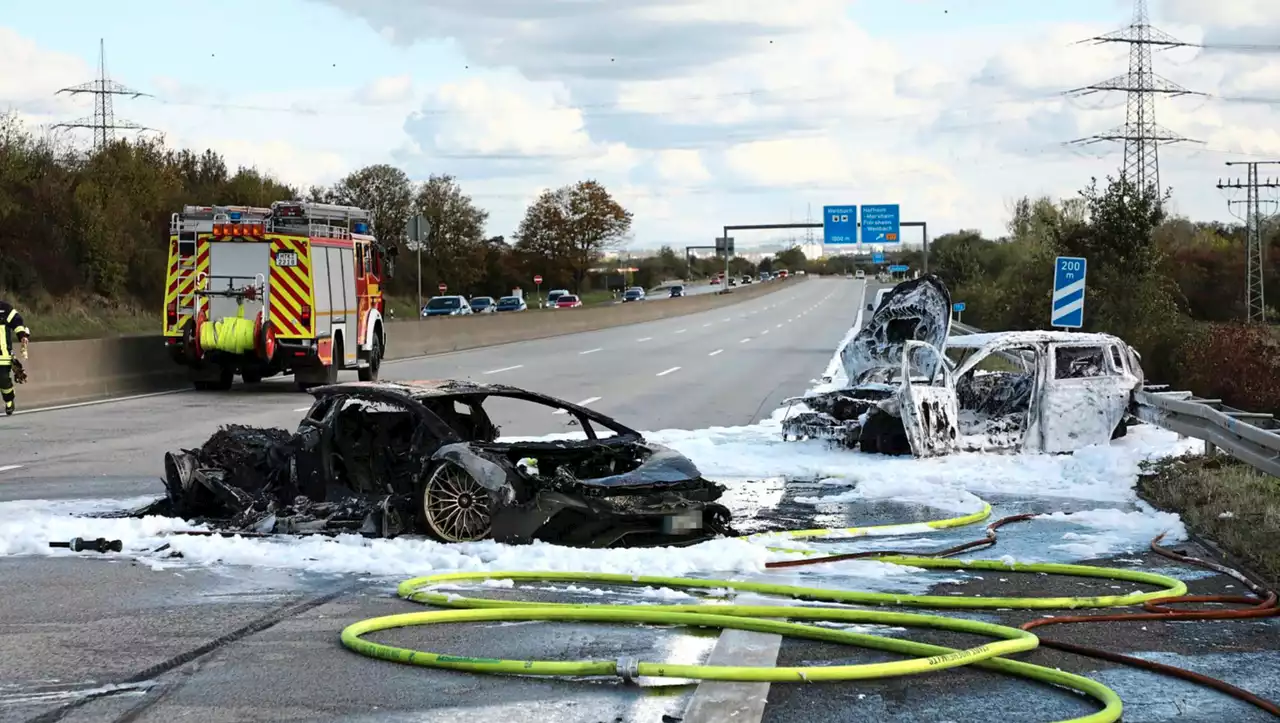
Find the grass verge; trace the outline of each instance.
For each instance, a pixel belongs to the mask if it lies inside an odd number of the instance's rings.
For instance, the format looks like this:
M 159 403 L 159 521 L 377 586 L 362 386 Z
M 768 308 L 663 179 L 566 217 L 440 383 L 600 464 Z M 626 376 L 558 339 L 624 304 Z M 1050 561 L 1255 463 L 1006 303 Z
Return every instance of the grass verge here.
M 1190 530 L 1217 543 L 1227 552 L 1270 582 L 1280 580 L 1280 547 L 1276 542 L 1280 537 L 1280 479 L 1259 472 L 1247 465 L 1224 455 L 1164 459 L 1146 464 L 1137 484 L 1140 495 L 1155 507 L 1179 513 Z

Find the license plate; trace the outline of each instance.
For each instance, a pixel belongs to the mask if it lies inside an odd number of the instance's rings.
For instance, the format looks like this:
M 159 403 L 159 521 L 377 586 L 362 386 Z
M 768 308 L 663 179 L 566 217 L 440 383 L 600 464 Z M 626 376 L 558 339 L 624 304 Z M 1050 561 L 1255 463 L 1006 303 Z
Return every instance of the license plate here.
M 298 264 L 298 256 L 296 252 L 278 252 L 275 257 L 276 267 L 296 267 Z
M 662 519 L 662 531 L 666 534 L 681 534 L 702 529 L 703 514 L 701 510 L 697 510 L 666 516 Z

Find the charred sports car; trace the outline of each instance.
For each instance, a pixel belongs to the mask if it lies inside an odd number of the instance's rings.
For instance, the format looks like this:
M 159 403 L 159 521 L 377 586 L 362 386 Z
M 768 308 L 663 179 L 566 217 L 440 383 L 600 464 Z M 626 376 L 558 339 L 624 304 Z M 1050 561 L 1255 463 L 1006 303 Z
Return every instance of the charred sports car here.
M 784 421 L 784 433 L 795 438 L 822 438 L 866 452 L 898 455 L 935 456 L 963 449 L 978 450 L 1001 449 L 1054 453 L 1068 452 L 1123 436 L 1132 420 L 1129 413 L 1133 392 L 1143 385 L 1144 375 L 1137 352 L 1121 339 L 1106 334 L 1047 331 L 1019 331 L 950 336 L 951 299 L 945 284 L 934 275 L 900 283 L 882 297 L 870 318 L 840 353 L 848 388 L 795 399 L 809 409 Z
M 263 533 L 347 532 L 386 537 L 417 531 L 449 543 L 490 539 L 511 544 L 537 540 L 586 547 L 682 545 L 731 534 L 729 510 L 717 502 L 725 488 L 703 478 L 691 460 L 598 412 L 548 396 L 508 386 L 455 381 L 424 382 L 352 382 L 311 389 L 316 400 L 296 431 L 227 426 L 199 448 L 165 455 L 166 497 L 131 514 L 177 516 L 226 528 Z M 569 415 L 586 436 L 581 440 L 503 442 L 485 407 L 497 400 L 522 401 Z

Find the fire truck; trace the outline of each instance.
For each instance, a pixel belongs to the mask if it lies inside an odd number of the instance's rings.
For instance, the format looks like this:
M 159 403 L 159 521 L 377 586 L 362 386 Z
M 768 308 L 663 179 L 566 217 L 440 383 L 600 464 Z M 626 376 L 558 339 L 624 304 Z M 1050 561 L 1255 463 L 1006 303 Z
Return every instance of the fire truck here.
M 387 343 L 382 282 L 391 275 L 396 248 L 382 245 L 370 234 L 370 212 L 353 206 L 279 200 L 270 207 L 191 205 L 172 215 L 163 326 L 166 345 L 174 362 L 187 367 L 196 390 L 229 390 L 237 373 L 247 385 L 278 374 L 291 374 L 300 389 L 336 382 L 340 370 L 355 370 L 362 381 L 377 380 Z

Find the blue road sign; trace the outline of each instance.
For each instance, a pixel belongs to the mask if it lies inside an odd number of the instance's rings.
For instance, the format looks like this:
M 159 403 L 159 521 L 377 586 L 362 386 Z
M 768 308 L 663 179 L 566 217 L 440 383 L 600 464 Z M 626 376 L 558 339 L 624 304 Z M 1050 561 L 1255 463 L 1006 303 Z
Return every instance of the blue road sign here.
M 858 208 L 855 204 L 846 206 L 824 206 L 824 219 L 823 224 L 824 244 L 836 245 L 845 244 L 857 244 L 857 237 Z
M 1084 299 L 1086 284 L 1087 260 L 1082 257 L 1057 257 L 1055 262 L 1054 286 L 1052 299 L 1051 326 L 1062 328 L 1081 328 L 1083 324 Z
M 863 244 L 895 244 L 900 243 L 900 213 L 898 204 L 884 204 L 882 205 L 863 205 L 861 220 L 861 239 Z
M 905 265 L 891 265 L 888 270 L 892 273 L 905 273 L 909 270 L 909 266 Z
M 883 253 L 872 253 L 872 260 L 874 264 L 883 264 L 885 261 L 885 257 Z
M 953 305 L 953 311 L 957 313 L 962 312 L 967 308 L 965 302 L 954 302 Z

